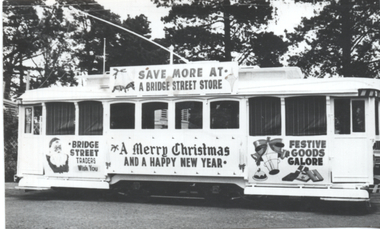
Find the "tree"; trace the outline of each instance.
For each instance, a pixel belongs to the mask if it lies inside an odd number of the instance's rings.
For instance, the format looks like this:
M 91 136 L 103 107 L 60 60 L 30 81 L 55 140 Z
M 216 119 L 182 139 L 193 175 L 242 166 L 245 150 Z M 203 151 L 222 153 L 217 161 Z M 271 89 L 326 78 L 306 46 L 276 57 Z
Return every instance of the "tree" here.
M 296 65 L 302 68 L 305 74 L 309 77 L 341 76 L 348 77 L 354 76 L 359 77 L 374 77 L 379 76 L 380 70 L 380 2 L 373 0 L 361 0 L 357 1 L 347 0 L 326 0 L 321 2 L 326 4 L 319 14 L 309 19 L 303 18 L 301 25 L 296 28 L 295 32 L 286 34 L 292 44 L 296 47 L 306 44 L 306 49 L 299 53 L 292 56 L 289 60 L 291 65 Z
M 18 143 L 17 145 L 18 129 L 18 124 L 17 113 L 18 115 L 17 105 L 10 102 L 3 101 L 3 122 L 2 124 L 4 128 L 4 132 L 3 133 L 4 137 L 3 141 L 4 145 L 4 158 L 5 164 L 4 162 L 5 182 L 9 182 L 13 181 L 13 177 L 16 173 L 17 161 L 17 151 Z
M 44 8 L 44 15 L 41 17 L 37 33 L 39 37 L 39 41 L 37 43 L 41 60 L 38 63 L 34 58 L 30 60 L 34 63 L 36 73 L 31 75 L 31 87 L 35 89 L 36 88 L 47 87 L 58 82 L 62 85 L 75 85 L 76 83 L 74 78 L 75 74 L 74 72 L 75 66 L 71 59 L 72 51 L 72 44 L 71 35 L 75 29 L 68 20 L 64 18 L 62 6 L 57 5 L 52 6 L 54 7 Z
M 191 60 L 208 60 L 231 61 L 234 57 L 241 64 L 261 64 L 260 61 L 266 58 L 273 59 L 279 58 L 279 56 L 274 57 L 268 57 L 268 55 L 278 55 L 278 53 L 257 53 L 266 49 L 259 48 L 263 37 L 270 37 L 274 39 L 275 35 L 272 33 L 265 33 L 264 30 L 267 23 L 272 17 L 273 9 L 269 1 L 263 0 L 218 0 L 214 1 L 200 0 L 193 1 L 171 0 L 151 0 L 159 7 L 170 7 L 169 15 L 162 19 L 167 25 L 166 30 L 166 39 L 175 46 L 176 52 L 181 53 Z M 275 61 L 277 66 L 280 61 Z M 278 42 L 283 43 L 280 38 Z
M 108 62 L 113 64 L 111 66 L 126 66 L 154 64 L 161 64 L 168 63 L 169 59 L 169 53 L 153 44 L 136 36 L 124 31 L 118 31 L 117 39 L 109 43 L 110 47 L 108 53 Z M 139 15 L 134 18 L 129 17 L 123 21 L 122 26 L 131 30 L 149 39 L 151 36 L 151 30 L 146 15 Z M 156 39 L 155 42 L 167 47 L 169 46 L 165 41 Z
M 3 52 L 4 80 L 6 84 L 4 98 L 14 98 L 24 93 L 26 88 L 26 76 L 30 77 L 30 85 L 32 89 L 47 87 L 54 84 L 67 85 L 75 85 L 76 81 L 74 77 L 76 72 L 84 71 L 90 74 L 98 74 L 103 72 L 103 56 L 104 38 L 107 43 L 107 67 L 120 65 L 155 64 L 164 63 L 168 61 L 169 54 L 149 43 L 133 36 L 119 29 L 89 17 L 74 8 L 91 13 L 105 20 L 130 28 L 148 38 L 151 32 L 147 18 L 143 15 L 133 18 L 129 18 L 122 22 L 119 15 L 111 13 L 93 0 L 57 0 L 53 6 L 46 6 L 43 0 L 6 0 L 3 6 L 3 20 L 4 30 L 3 37 L 4 43 Z
M 75 19 L 73 23 L 76 23 L 76 27 L 81 29 L 76 31 L 72 38 L 74 39 L 76 46 L 81 47 L 76 50 L 75 56 L 78 60 L 78 69 L 89 74 L 99 74 L 103 72 L 104 41 L 106 44 L 106 65 L 104 70 L 108 70 L 110 66 L 121 66 L 151 64 L 161 64 L 167 62 L 169 54 L 164 55 L 162 50 L 146 41 L 120 29 L 105 23 L 101 19 L 126 28 L 147 38 L 150 38 L 151 30 L 146 16 L 140 15 L 133 18 L 129 17 L 123 21 L 120 20 L 120 16 L 104 9 L 104 7 L 98 4 L 93 0 L 60 0 L 60 4 L 72 6 L 80 11 L 72 11 Z M 92 17 L 87 17 L 82 12 L 88 13 L 99 19 Z
M 47 87 L 58 82 L 62 84 L 74 84 L 72 67 L 70 67 L 70 59 L 66 56 L 71 52 L 67 40 L 70 28 L 63 16 L 62 8 L 56 6 L 51 8 L 46 6 L 43 1 L 37 0 L 30 1 L 14 0 L 9 0 L 4 3 L 3 11 L 4 15 L 3 20 L 3 26 L 4 30 L 3 37 L 4 44 L 3 51 L 4 80 L 6 84 L 4 97 L 8 99 L 20 95 L 26 91 L 26 76 L 31 77 L 29 78 L 31 88 Z
M 104 9 L 105 8 L 93 0 L 87 0 L 83 1 L 79 0 L 58 0 L 59 4 L 66 5 L 70 8 L 74 19 L 72 22 L 77 29 L 72 36 L 74 43 L 75 50 L 74 56 L 78 61 L 77 66 L 77 70 L 81 72 L 86 72 L 89 74 L 99 74 L 103 72 L 103 56 L 104 38 L 108 42 L 116 39 L 116 33 L 114 28 L 94 19 L 95 18 L 87 17 L 82 12 L 93 14 L 98 17 L 116 24 L 121 24 L 120 20 L 120 16 Z M 74 9 L 80 10 L 78 12 Z
M 32 58 L 38 50 L 36 43 L 39 39 L 37 31 L 38 31 L 39 18 L 36 9 L 32 6 L 35 5 L 42 4 L 42 1 L 38 0 L 30 1 L 23 1 L 9 0 L 3 2 L 3 76 L 5 84 L 4 97 L 8 99 L 14 95 L 13 92 L 18 90 L 21 94 L 25 89 L 25 85 L 24 78 L 30 69 L 24 65 L 25 61 Z
M 256 34 L 256 38 L 249 44 L 251 52 L 247 52 L 248 56 L 244 57 L 246 61 L 249 65 L 253 65 L 257 64 L 261 67 L 279 67 L 283 65 L 280 62 L 280 57 L 285 54 L 288 50 L 288 42 L 283 41 L 281 37 L 277 36 L 272 32 L 265 32 Z

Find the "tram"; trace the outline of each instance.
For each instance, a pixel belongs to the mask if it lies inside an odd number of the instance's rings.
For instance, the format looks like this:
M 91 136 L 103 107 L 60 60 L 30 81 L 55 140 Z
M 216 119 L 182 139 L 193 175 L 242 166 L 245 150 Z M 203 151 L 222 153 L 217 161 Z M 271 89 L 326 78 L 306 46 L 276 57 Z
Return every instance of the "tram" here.
M 55 188 L 111 189 L 122 188 L 131 191 L 153 193 L 160 190 L 175 192 L 186 186 L 211 194 L 226 194 L 237 191 L 244 195 L 315 197 L 325 200 L 354 201 L 370 201 L 369 187 L 374 181 L 375 160 L 379 161 L 380 131 L 379 119 L 380 81 L 375 79 L 351 78 L 305 79 L 298 67 L 265 68 L 240 67 L 234 62 L 210 62 L 168 65 L 112 67 L 109 74 L 78 77 L 79 85 L 74 87 L 57 87 L 29 90 L 19 98 L 19 142 L 17 171 L 18 189 L 43 190 Z

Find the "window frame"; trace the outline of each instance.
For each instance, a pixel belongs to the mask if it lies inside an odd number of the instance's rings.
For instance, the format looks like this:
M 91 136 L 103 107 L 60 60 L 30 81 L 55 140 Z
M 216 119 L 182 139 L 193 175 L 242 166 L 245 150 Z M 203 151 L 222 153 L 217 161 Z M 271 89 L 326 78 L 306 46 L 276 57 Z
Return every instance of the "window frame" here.
M 256 97 L 251 97 L 247 98 L 248 108 L 248 119 L 247 117 L 248 123 L 248 135 L 251 136 L 281 136 L 283 133 L 283 123 L 285 122 L 285 118 L 283 114 L 283 109 L 285 109 L 282 105 L 282 99 L 281 97 L 269 96 L 254 96 Z M 276 115 L 279 115 L 279 132 L 274 134 L 264 133 L 266 134 L 260 134 L 252 133 L 255 131 L 251 128 L 253 124 L 253 122 L 252 124 L 253 118 L 251 112 L 253 108 L 252 106 L 251 108 L 251 101 L 255 99 L 259 99 L 257 100 L 264 99 L 270 99 L 274 101 L 274 100 L 278 100 L 278 114 Z
M 349 97 L 335 97 L 334 100 L 333 115 L 334 121 L 336 116 L 335 109 L 335 107 L 337 103 L 337 100 L 348 100 L 349 104 L 349 109 L 350 109 L 349 113 L 350 117 L 350 124 L 349 122 L 350 128 L 349 127 L 350 133 L 341 134 L 337 133 L 336 132 L 336 128 L 334 124 L 334 132 L 333 130 L 334 135 L 339 136 L 359 135 L 365 135 L 367 132 L 367 121 L 368 123 L 366 112 L 368 112 L 368 108 L 367 104 L 366 99 L 361 98 Z M 353 111 L 353 102 L 356 102 L 354 101 L 359 101 L 363 102 L 364 110 L 364 116 L 363 114 L 364 120 L 364 131 L 358 132 L 360 131 L 354 131 L 353 122 L 354 122 Z M 375 135 L 378 135 L 376 134 L 376 130 L 375 129 Z M 380 105 L 379 103 L 379 107 L 380 109 Z M 375 114 L 373 115 L 376 115 L 376 111 Z M 376 121 L 376 116 L 375 119 Z M 376 125 L 375 128 L 376 129 Z
M 328 113 L 327 103 L 327 99 L 326 95 L 296 95 L 298 96 L 285 97 L 284 102 L 284 111 L 285 115 L 284 119 L 285 125 L 285 136 L 293 136 L 297 137 L 308 136 L 324 136 L 328 135 L 328 116 L 327 111 Z M 324 132 L 322 133 L 308 133 L 310 134 L 304 133 L 302 135 L 298 129 L 298 132 L 294 131 L 290 133 L 289 134 L 288 128 L 290 128 L 289 125 L 290 124 L 288 120 L 289 116 L 294 116 L 294 112 L 290 115 L 287 111 L 288 111 L 288 102 L 286 102 L 290 99 L 300 99 L 303 98 L 311 98 L 309 99 L 315 98 L 319 98 L 324 99 L 323 107 L 324 111 Z M 309 118 L 303 114 L 302 114 L 304 118 Z M 297 126 L 301 128 L 301 125 Z M 307 119 L 306 121 L 305 119 L 305 125 L 306 123 Z M 316 126 L 314 127 L 318 127 L 320 126 Z M 318 107 L 315 108 L 318 109 Z M 292 128 L 295 129 L 295 127 Z M 293 126 L 295 125 L 290 125 Z
M 137 111 L 138 107 L 136 103 L 137 102 L 133 102 L 129 101 L 128 102 L 124 101 L 116 101 L 111 103 L 110 102 L 108 111 L 109 113 L 109 123 L 107 128 L 111 131 L 121 131 L 136 130 L 138 125 L 137 120 Z M 134 106 L 133 128 L 113 128 L 111 127 L 112 117 L 112 110 L 111 110 L 113 105 L 117 105 L 118 104 L 129 104 Z
M 380 119 L 379 114 L 380 114 L 379 110 L 380 106 L 380 100 L 376 98 L 374 101 L 375 103 L 375 115 L 374 113 L 375 117 L 375 135 L 378 136 L 380 135 Z
M 366 116 L 366 112 L 368 108 L 366 106 L 366 101 L 367 100 L 363 99 L 352 98 L 350 101 L 351 120 L 351 124 L 350 122 L 351 128 L 351 134 L 363 134 L 367 132 L 366 124 L 367 120 Z M 364 114 L 363 112 L 364 124 L 364 131 L 354 131 L 354 121 L 353 112 L 354 112 L 353 108 L 354 102 L 359 102 L 357 101 L 363 102 Z
M 179 100 L 173 101 L 174 115 L 174 130 L 191 130 L 189 131 L 198 130 L 204 130 L 205 128 L 205 117 L 204 119 L 206 105 L 205 102 L 205 100 L 193 99 L 188 99 L 184 100 Z M 180 103 L 191 103 L 189 102 L 197 103 L 201 104 L 201 127 L 199 128 L 186 128 L 188 129 L 182 128 L 177 128 L 177 123 L 176 125 L 177 119 L 177 104 Z
M 242 101 L 247 101 L 240 98 L 220 98 L 218 99 L 213 99 L 207 100 L 208 105 L 207 106 L 207 120 L 208 118 L 207 125 L 207 129 L 220 131 L 221 130 L 227 130 L 231 131 L 238 130 L 242 130 L 243 128 L 242 120 L 245 116 L 243 113 L 242 106 L 243 108 Z M 239 106 L 237 110 L 238 110 L 238 123 L 237 121 L 238 127 L 236 128 L 212 128 L 212 111 L 211 104 L 215 102 L 237 102 L 238 106 Z M 206 127 L 205 125 L 204 128 Z
M 103 102 L 94 100 L 88 100 L 84 101 L 81 101 L 77 102 L 77 106 L 76 107 L 78 110 L 78 117 L 75 117 L 79 120 L 78 121 L 76 124 L 78 125 L 78 135 L 81 136 L 100 136 L 104 135 L 105 126 L 104 125 L 104 117 L 105 111 Z M 91 103 L 95 103 L 100 105 L 101 107 L 101 115 L 97 116 L 97 118 L 101 117 L 101 122 L 99 122 L 101 125 L 101 129 L 99 132 L 101 133 L 95 132 L 96 133 L 88 132 L 82 132 L 82 128 L 81 130 L 82 125 L 84 125 L 81 118 L 82 118 L 81 111 L 81 104 L 88 104 Z
M 78 120 L 77 113 L 77 107 L 75 102 L 48 102 L 44 104 L 46 109 L 45 121 L 46 125 L 45 126 L 45 134 L 49 136 L 54 135 L 60 135 L 58 136 L 67 135 L 76 135 L 76 129 L 78 124 L 77 118 Z M 63 133 L 65 134 L 59 133 L 57 133 L 57 131 L 51 133 L 49 132 L 50 130 L 49 121 L 53 121 L 48 119 L 50 118 L 49 111 L 49 106 L 52 104 L 66 104 L 72 106 L 72 111 L 75 111 L 71 115 L 73 118 L 73 120 L 70 120 L 69 118 L 69 122 L 72 122 L 73 127 L 71 127 L 69 133 Z
M 170 111 L 171 104 L 170 106 L 170 101 L 158 100 L 150 100 L 142 102 L 141 101 L 139 108 L 135 107 L 137 108 L 135 109 L 140 109 L 140 115 L 139 120 L 140 118 L 139 128 L 142 130 L 167 130 L 171 128 L 170 124 L 170 120 L 169 118 L 172 112 L 173 111 Z M 151 104 L 154 103 L 162 103 L 167 105 L 167 109 L 166 107 L 167 113 L 166 111 L 167 119 L 167 128 L 144 128 L 144 115 L 146 115 L 143 110 L 145 104 Z M 154 127 L 155 127 L 155 115 L 153 115 L 153 123 Z M 157 110 L 159 110 L 158 108 Z M 163 110 L 162 108 L 161 110 Z
M 33 106 L 26 106 L 24 109 L 24 116 L 23 129 L 23 133 L 27 135 L 33 135 L 34 123 L 33 125 L 34 108 Z M 30 132 L 27 132 L 27 125 L 28 118 L 27 116 L 28 112 L 26 111 L 31 110 L 29 114 L 30 116 L 30 127 L 28 129 L 30 129 Z

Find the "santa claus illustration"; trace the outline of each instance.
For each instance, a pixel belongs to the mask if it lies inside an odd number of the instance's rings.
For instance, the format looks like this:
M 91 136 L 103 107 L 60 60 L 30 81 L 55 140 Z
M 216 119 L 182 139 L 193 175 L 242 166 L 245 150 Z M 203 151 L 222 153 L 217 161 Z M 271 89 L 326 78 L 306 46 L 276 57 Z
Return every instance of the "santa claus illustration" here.
M 46 155 L 47 160 L 50 167 L 53 171 L 55 173 L 62 173 L 67 172 L 69 171 L 68 160 L 69 156 L 66 154 L 62 152 L 62 146 L 59 138 L 53 138 L 49 143 L 49 151 Z

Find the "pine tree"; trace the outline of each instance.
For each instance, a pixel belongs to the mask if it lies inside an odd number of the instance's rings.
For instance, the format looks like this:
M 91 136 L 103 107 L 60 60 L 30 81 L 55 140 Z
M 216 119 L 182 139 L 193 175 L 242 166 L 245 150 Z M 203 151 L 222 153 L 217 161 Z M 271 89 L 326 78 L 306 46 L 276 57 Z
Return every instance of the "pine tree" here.
M 166 39 L 175 46 L 175 51 L 191 60 L 211 60 L 228 61 L 235 60 L 242 64 L 248 65 L 279 66 L 279 57 L 286 49 L 286 44 L 274 34 L 265 32 L 266 25 L 271 18 L 272 20 L 273 8 L 269 1 L 261 0 L 218 0 L 212 1 L 202 0 L 190 1 L 190 2 L 178 0 L 151 0 L 159 7 L 170 7 L 169 14 L 162 19 L 166 24 Z M 264 48 L 271 44 L 264 43 L 264 37 L 270 40 L 276 40 L 276 45 L 280 47 L 278 52 Z
M 373 0 L 361 0 L 357 1 L 349 0 L 326 0 L 322 1 L 325 5 L 319 14 L 309 19 L 304 18 L 300 26 L 298 26 L 294 32 L 286 35 L 295 47 L 299 47 L 306 44 L 306 49 L 290 58 L 290 64 L 300 66 L 308 77 L 342 76 L 347 77 L 379 77 L 380 71 L 380 2 Z

